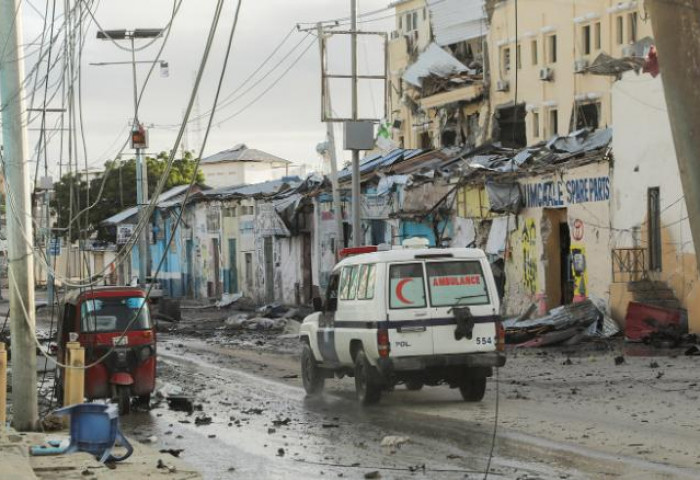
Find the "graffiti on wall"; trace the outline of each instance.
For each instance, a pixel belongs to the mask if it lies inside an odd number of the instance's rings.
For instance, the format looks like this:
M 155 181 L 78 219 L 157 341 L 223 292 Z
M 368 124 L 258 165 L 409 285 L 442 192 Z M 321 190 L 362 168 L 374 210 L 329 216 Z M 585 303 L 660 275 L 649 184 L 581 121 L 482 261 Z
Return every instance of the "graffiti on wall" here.
M 536 234 L 536 227 L 534 219 L 526 219 L 521 234 L 521 239 L 523 258 L 523 283 L 527 291 L 533 295 L 537 293 L 537 257 Z
M 571 263 L 572 275 L 574 282 L 574 301 L 584 301 L 588 296 L 587 294 L 588 290 L 588 282 L 586 261 L 585 246 L 582 244 L 571 244 Z

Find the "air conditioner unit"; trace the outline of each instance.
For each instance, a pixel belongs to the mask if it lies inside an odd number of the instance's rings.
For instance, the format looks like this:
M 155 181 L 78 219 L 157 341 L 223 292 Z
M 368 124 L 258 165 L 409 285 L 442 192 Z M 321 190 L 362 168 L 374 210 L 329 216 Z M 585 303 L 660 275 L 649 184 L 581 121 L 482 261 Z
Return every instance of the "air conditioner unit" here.
M 394 40 L 399 38 L 401 34 L 398 30 L 395 30 L 391 32 L 390 37 L 391 40 Z
M 545 67 L 540 69 L 539 74 L 539 79 L 543 81 L 549 81 L 553 80 L 553 73 L 554 73 L 552 69 L 548 67 Z
M 574 69 L 575 73 L 585 73 L 589 65 L 589 61 L 585 59 L 579 59 L 575 61 Z
M 505 80 L 498 80 L 496 86 L 496 91 L 501 92 L 505 92 L 509 91 L 509 81 Z
M 622 49 L 622 56 L 625 57 L 636 57 L 636 49 L 634 45 L 627 45 L 629 46 L 624 46 Z

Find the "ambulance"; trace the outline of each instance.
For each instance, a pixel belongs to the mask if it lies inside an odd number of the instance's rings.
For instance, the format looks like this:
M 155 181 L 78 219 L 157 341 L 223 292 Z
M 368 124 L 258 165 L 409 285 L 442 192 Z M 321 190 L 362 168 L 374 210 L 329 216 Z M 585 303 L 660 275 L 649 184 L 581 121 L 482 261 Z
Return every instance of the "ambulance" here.
M 504 330 L 501 323 L 499 297 L 487 257 L 482 250 L 457 248 L 442 249 L 430 248 L 383 249 L 376 247 L 362 247 L 358 249 L 345 249 L 346 257 L 335 266 L 330 277 L 324 302 L 314 298 L 314 312 L 303 320 L 300 330 L 300 339 L 302 343 L 301 370 L 304 387 L 308 395 L 320 394 L 328 378 L 354 377 L 357 399 L 362 405 L 377 403 L 384 392 L 403 384 L 409 390 L 419 390 L 425 386 L 447 385 L 451 388 L 458 388 L 464 401 L 477 402 L 484 397 L 487 377 L 492 376 L 493 368 L 505 365 Z

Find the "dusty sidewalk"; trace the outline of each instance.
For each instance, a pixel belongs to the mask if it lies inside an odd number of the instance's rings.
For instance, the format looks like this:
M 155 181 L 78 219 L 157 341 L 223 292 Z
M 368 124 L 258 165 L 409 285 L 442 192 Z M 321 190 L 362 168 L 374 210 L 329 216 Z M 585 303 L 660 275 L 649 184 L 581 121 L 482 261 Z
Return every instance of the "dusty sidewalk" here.
M 442 419 L 453 419 L 481 428 L 494 425 L 496 397 L 498 391 L 498 441 L 500 448 L 514 448 L 530 445 L 534 455 L 547 451 L 593 460 L 596 456 L 613 464 L 617 458 L 629 463 L 638 460 L 687 469 L 700 474 L 700 459 L 697 452 L 700 435 L 697 419 L 697 402 L 700 397 L 700 380 L 697 373 L 700 357 L 687 357 L 666 351 L 656 356 L 625 356 L 625 344 L 619 340 L 595 348 L 584 346 L 563 350 L 551 348 L 510 350 L 506 365 L 489 382 L 485 399 L 474 409 L 459 400 L 459 392 L 443 387 L 427 387 L 419 392 L 408 392 L 401 385 L 384 398 L 409 411 Z M 206 356 L 210 361 L 223 364 L 235 363 L 236 368 L 296 386 L 300 386 L 299 372 L 298 359 L 291 338 L 284 354 L 270 351 L 270 342 L 262 349 L 250 344 L 236 345 L 231 342 L 206 341 L 180 338 L 166 342 L 168 353 L 175 354 L 188 351 Z M 350 397 L 354 389 L 353 379 L 327 381 L 327 391 Z M 624 355 L 624 362 L 617 365 L 616 358 Z
M 147 446 L 129 439 L 134 449 L 133 455 L 124 461 L 113 464 L 113 469 L 101 464 L 91 455 L 84 453 L 38 457 L 29 456 L 29 446 L 38 445 L 49 439 L 61 440 L 67 437 L 67 432 L 19 434 L 11 430 L 0 434 L 0 479 L 5 480 L 49 480 L 92 479 L 98 480 L 163 478 L 170 480 L 195 480 L 201 478 L 200 474 L 180 460 L 167 453 L 163 454 Z M 163 463 L 158 469 L 159 462 Z

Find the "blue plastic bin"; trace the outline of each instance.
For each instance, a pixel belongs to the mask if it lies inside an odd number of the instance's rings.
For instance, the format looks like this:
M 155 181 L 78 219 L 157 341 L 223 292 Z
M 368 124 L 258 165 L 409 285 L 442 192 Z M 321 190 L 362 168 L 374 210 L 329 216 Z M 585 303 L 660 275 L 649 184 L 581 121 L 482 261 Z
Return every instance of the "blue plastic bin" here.
M 93 454 L 102 462 L 111 461 L 123 461 L 133 453 L 133 448 L 121 432 L 119 428 L 119 417 L 116 405 L 94 404 L 79 404 L 54 411 L 57 416 L 70 415 L 70 444 L 64 448 L 54 448 L 32 447 L 31 451 L 32 455 L 47 455 L 71 453 L 81 451 Z M 111 452 L 117 441 L 128 450 L 122 457 L 114 457 Z

